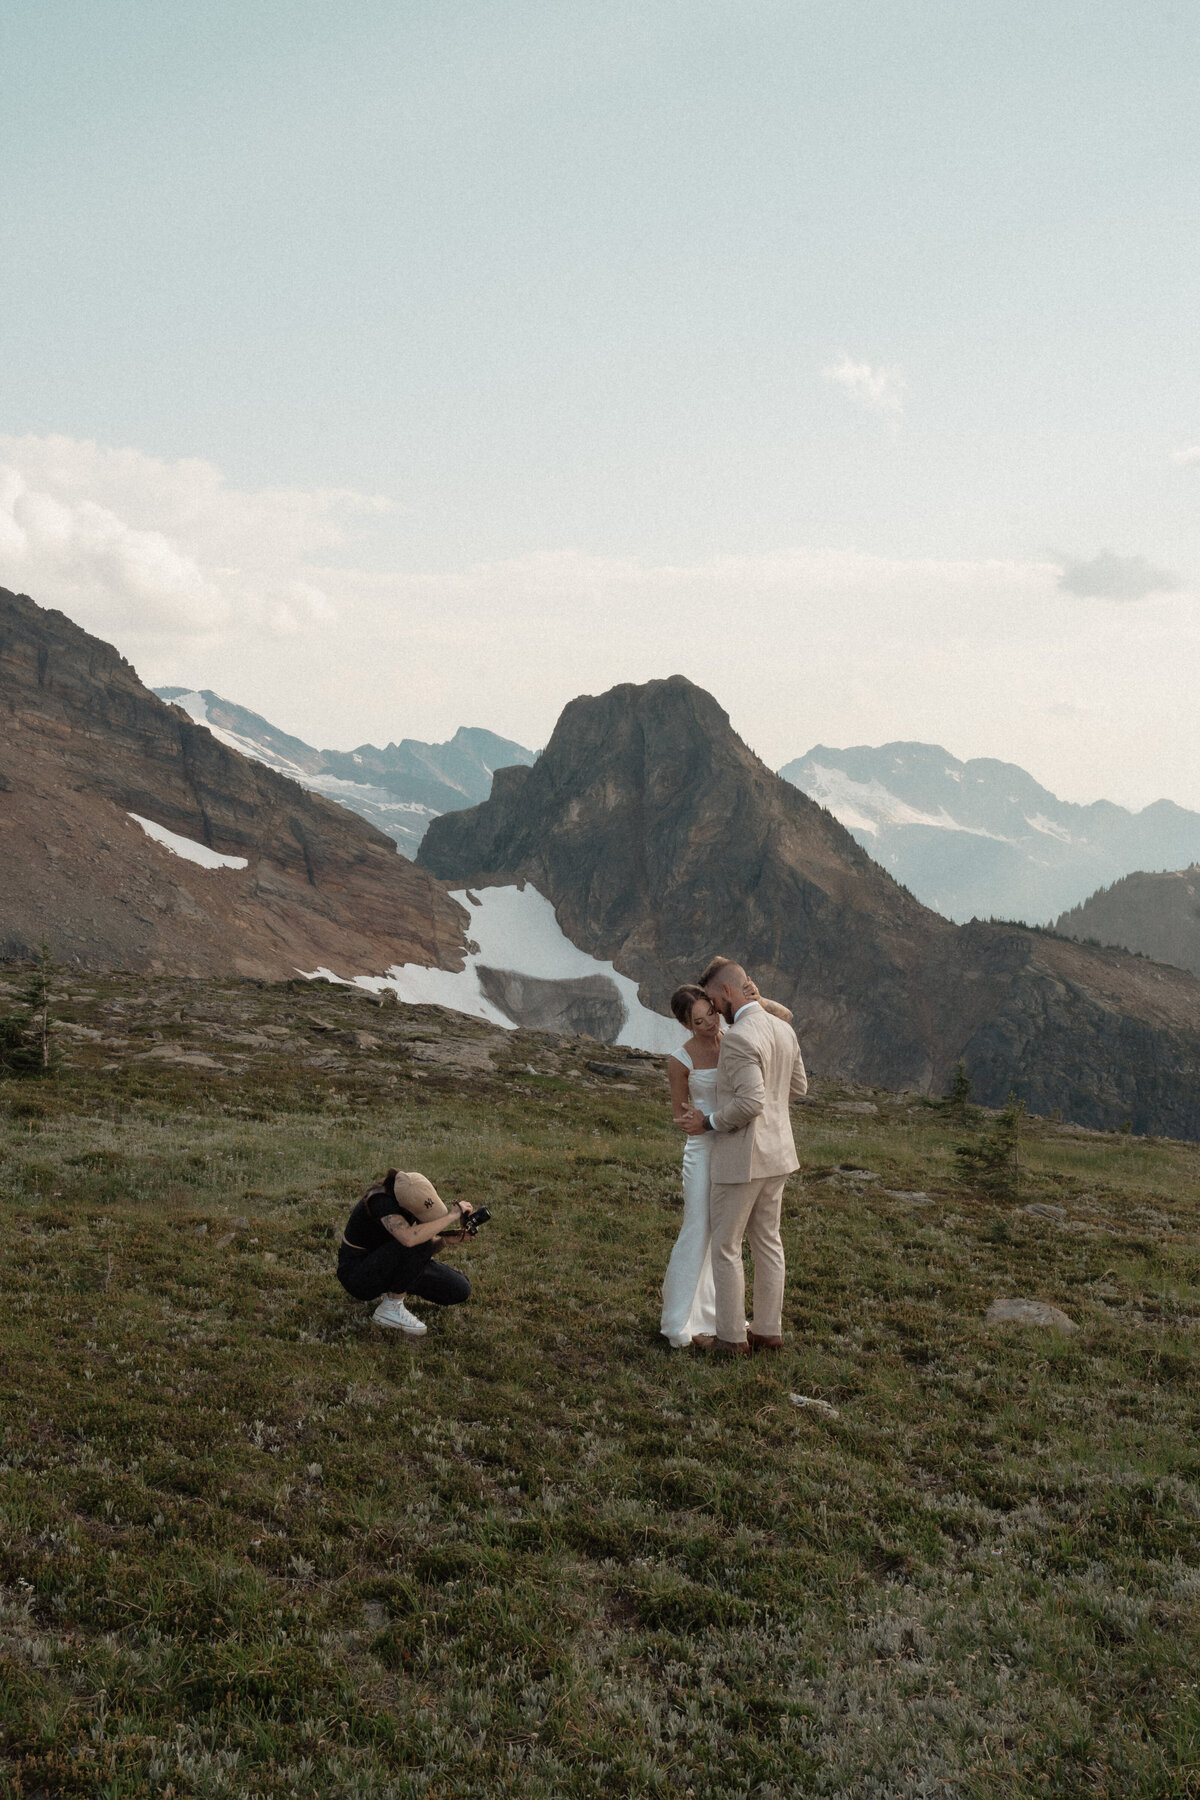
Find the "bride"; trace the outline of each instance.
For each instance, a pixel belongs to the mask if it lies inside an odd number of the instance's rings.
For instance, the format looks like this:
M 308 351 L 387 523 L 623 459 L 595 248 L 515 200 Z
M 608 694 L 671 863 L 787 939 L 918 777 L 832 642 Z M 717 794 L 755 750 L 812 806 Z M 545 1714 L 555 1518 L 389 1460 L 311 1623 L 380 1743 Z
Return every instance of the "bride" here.
M 691 1133 L 685 1138 L 682 1173 L 685 1215 L 664 1276 L 661 1330 L 673 1348 L 710 1348 L 715 1336 L 715 1295 L 709 1237 L 709 1194 L 712 1135 Z M 716 1105 L 717 1066 L 723 1022 L 701 986 L 688 984 L 677 989 L 669 1001 L 673 1014 L 690 1034 L 684 1045 L 668 1057 L 667 1070 L 674 1122 L 684 1128 L 684 1115 L 691 1108 L 710 1114 Z M 790 1022 L 792 1012 L 775 1002 L 763 999 L 753 982 L 747 982 L 745 997 Z M 709 979 L 725 958 L 720 958 L 704 972 Z

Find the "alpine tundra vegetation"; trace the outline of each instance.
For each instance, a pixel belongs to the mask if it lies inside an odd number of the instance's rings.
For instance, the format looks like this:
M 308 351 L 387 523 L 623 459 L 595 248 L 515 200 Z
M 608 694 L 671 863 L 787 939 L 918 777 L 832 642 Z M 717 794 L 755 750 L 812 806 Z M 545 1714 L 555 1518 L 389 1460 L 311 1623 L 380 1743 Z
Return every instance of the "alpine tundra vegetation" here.
M 57 1068 L 0 1082 L 0 1351 L 9 1389 L 0 1461 L 0 1793 L 17 1797 L 322 1796 L 325 1800 L 630 1795 L 682 1800 L 782 1797 L 1185 1795 L 1200 1791 L 1200 1560 L 1195 1327 L 1200 1308 L 1200 1154 L 1195 1146 L 1022 1119 L 1016 1199 L 973 1186 L 960 1150 L 997 1132 L 985 1109 L 820 1081 L 795 1116 L 802 1166 L 784 1201 L 789 1280 L 783 1355 L 721 1365 L 661 1348 L 657 1286 L 678 1221 L 679 1155 L 659 1059 L 329 986 L 73 975 L 54 1003 Z M 336 1243 L 352 1200 L 395 1161 L 494 1211 L 486 1233 L 447 1255 L 471 1275 L 473 1298 L 416 1342 L 375 1331 L 332 1278 Z M 19 971 L 0 1005 L 20 1005 Z

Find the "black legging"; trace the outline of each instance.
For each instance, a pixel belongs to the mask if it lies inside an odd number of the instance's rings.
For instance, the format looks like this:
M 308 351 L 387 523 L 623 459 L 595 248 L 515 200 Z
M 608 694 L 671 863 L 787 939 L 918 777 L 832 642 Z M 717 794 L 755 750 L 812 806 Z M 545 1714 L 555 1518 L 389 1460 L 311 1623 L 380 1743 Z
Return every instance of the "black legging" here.
M 422 1298 L 442 1306 L 461 1304 L 470 1296 L 470 1281 L 461 1272 L 430 1257 L 423 1260 L 412 1251 L 393 1241 L 367 1252 L 355 1251 L 345 1246 L 340 1249 L 337 1273 L 338 1279 L 352 1298 L 364 1301 L 374 1300 L 387 1293 L 397 1293 Z

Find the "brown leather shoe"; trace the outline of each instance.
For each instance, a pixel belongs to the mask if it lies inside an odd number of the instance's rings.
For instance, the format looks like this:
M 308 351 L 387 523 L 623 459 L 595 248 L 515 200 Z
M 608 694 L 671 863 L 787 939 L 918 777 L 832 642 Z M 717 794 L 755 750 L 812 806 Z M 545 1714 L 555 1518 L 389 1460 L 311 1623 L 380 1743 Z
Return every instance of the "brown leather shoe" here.
M 759 1335 L 749 1329 L 747 1334 L 749 1349 L 753 1352 L 780 1352 L 784 1344 L 781 1336 L 772 1337 Z
M 739 1342 L 724 1340 L 718 1337 L 714 1341 L 713 1347 L 714 1351 L 722 1355 L 739 1356 L 749 1355 L 749 1343 L 745 1341 Z
M 691 1348 L 701 1351 L 707 1351 L 713 1348 L 716 1340 L 713 1335 L 705 1334 L 694 1334 L 691 1340 Z

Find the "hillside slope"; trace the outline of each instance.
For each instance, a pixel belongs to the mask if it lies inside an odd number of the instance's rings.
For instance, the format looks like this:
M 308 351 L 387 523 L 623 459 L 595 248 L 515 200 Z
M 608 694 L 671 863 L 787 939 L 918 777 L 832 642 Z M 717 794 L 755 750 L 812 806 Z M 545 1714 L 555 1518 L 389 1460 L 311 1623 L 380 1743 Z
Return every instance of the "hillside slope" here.
M 820 745 L 782 768 L 779 774 L 831 811 L 880 864 L 932 908 L 955 920 L 996 917 L 1044 924 L 1100 886 L 1137 869 L 1175 869 L 1200 857 L 1200 814 L 1162 799 L 1135 813 L 1106 800 L 1083 805 L 1062 801 L 1017 765 L 990 759 L 959 760 L 937 745 L 897 742 L 839 750 Z
M 1136 872 L 1090 896 L 1084 903 L 1062 914 L 1055 929 L 1065 936 L 1120 946 L 1200 976 L 1200 863 L 1179 871 L 1159 873 Z
M 411 961 L 447 967 L 462 965 L 465 913 L 428 875 L 398 854 L 393 842 L 353 815 L 240 754 L 151 693 L 117 651 L 31 599 L 0 589 L 0 953 L 27 956 L 45 934 L 55 958 L 87 966 L 199 975 L 231 972 L 274 978 L 321 964 L 356 972 Z M 154 840 L 131 814 L 182 840 L 180 855 Z M 213 854 L 246 866 L 203 867 Z
M 407 856 L 414 856 L 430 820 L 442 813 L 475 804 L 488 797 L 495 767 L 531 763 L 534 753 L 483 728 L 461 727 L 449 741 L 435 745 L 408 738 L 381 748 L 366 743 L 349 752 L 319 749 L 278 729 L 265 718 L 210 691 L 164 686 L 154 690 L 159 697 L 174 703 L 230 747 L 273 768 L 365 818 L 389 836 Z
M 419 860 L 439 877 L 475 886 L 530 881 L 554 904 L 560 925 L 573 941 L 640 982 L 644 1000 L 661 1010 L 670 991 L 718 951 L 743 959 L 766 988 L 793 1006 L 802 1043 L 819 1073 L 891 1087 L 939 1091 L 962 1056 L 983 1098 L 1000 1103 L 1013 1085 L 1040 1111 L 1058 1107 L 1080 1122 L 1200 1135 L 1200 982 L 1120 953 L 1075 945 L 1017 927 L 955 926 L 923 906 L 879 868 L 832 816 L 762 764 L 736 735 L 716 701 L 682 677 L 573 701 L 536 766 L 498 772 L 489 801 L 432 823 Z

